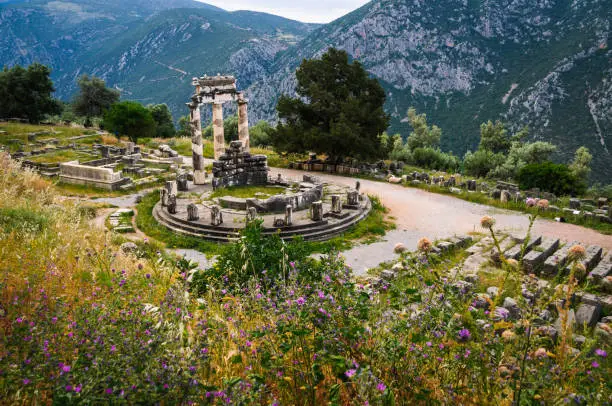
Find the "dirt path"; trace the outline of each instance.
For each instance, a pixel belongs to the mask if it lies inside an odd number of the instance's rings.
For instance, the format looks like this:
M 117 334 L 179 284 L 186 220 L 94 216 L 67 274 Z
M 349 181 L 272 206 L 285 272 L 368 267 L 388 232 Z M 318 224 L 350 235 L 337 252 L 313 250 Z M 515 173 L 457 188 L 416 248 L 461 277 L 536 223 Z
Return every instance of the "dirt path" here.
M 469 202 L 450 196 L 433 193 L 418 189 L 387 183 L 368 180 L 360 180 L 362 191 L 380 197 L 385 206 L 390 209 L 390 215 L 395 217 L 398 230 L 415 231 L 430 238 L 439 238 L 479 230 L 479 223 L 482 216 L 487 215 L 494 217 L 498 228 L 517 233 L 525 232 L 529 223 L 527 215 L 517 212 Z M 577 240 L 589 245 L 598 245 L 612 251 L 612 236 L 602 234 L 594 230 L 567 223 L 560 223 L 546 219 L 538 219 L 534 225 L 533 234 L 569 240 Z M 355 184 L 356 179 L 333 175 L 316 173 L 322 180 L 350 186 Z M 299 179 L 305 172 L 296 170 L 272 168 L 270 173 L 273 177 L 278 173 L 293 179 Z

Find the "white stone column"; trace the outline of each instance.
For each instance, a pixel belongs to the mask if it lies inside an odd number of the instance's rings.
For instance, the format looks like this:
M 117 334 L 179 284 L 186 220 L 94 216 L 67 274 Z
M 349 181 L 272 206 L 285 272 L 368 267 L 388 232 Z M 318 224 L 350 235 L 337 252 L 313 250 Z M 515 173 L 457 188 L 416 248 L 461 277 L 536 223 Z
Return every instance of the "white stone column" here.
M 248 120 L 247 107 L 248 103 L 241 93 L 238 100 L 238 136 L 246 152 L 249 152 L 250 148 L 249 135 L 249 127 Z
M 223 109 L 221 103 L 212 103 L 213 127 L 214 151 L 214 156 L 215 160 L 219 159 L 219 158 L 225 151 L 224 133 L 223 120 Z
M 204 167 L 202 139 L 201 119 L 199 103 L 194 101 L 188 104 L 190 111 L 190 127 L 192 138 L 192 156 L 194 172 L 194 184 L 199 185 L 204 184 L 206 176 Z

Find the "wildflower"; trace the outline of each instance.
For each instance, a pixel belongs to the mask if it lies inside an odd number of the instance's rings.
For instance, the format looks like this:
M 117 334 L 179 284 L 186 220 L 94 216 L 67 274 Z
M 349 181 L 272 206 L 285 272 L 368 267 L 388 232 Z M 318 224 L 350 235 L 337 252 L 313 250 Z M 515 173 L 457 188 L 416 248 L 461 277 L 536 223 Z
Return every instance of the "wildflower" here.
M 461 329 L 458 334 L 459 340 L 464 341 L 470 340 L 471 334 L 469 330 L 464 328 L 465 329 Z
M 377 388 L 378 390 L 382 392 L 386 390 L 386 386 L 385 384 L 381 382 L 382 383 L 378 383 Z
M 407 249 L 403 243 L 397 243 L 394 247 L 394 252 L 399 254 L 405 252 Z
M 24 386 L 25 385 L 26 385 L 30 383 L 31 381 L 27 378 L 26 378 L 22 381 Z
M 105 390 L 106 394 L 112 394 L 113 392 L 112 388 L 108 388 Z
M 430 240 L 425 237 L 423 237 L 418 241 L 417 246 L 418 250 L 426 253 L 430 251 L 432 247 L 432 244 Z
M 66 385 L 65 389 L 67 392 L 71 392 L 73 389 L 74 388 L 70 385 Z
M 74 387 L 74 391 L 77 393 L 80 393 L 82 389 L 82 385 L 78 384 L 80 385 L 78 385 Z
M 296 303 L 300 306 L 304 305 L 305 303 L 305 299 L 303 297 L 299 297 L 296 301 Z
M 544 358 L 548 356 L 547 352 L 545 348 L 539 347 L 534 353 L 535 357 L 540 358 Z
M 604 358 L 607 357 L 607 352 L 604 350 L 599 348 L 595 350 L 595 354 L 599 356 Z
M 592 365 L 593 368 L 598 368 L 600 366 L 597 361 L 593 361 L 591 365 Z
M 505 330 L 502 334 L 502 338 L 506 341 L 512 341 L 516 338 L 516 334 L 513 331 L 509 330 Z
M 547 209 L 549 206 L 549 201 L 545 199 L 544 199 L 537 201 L 537 206 L 538 208 Z
M 62 365 L 61 367 L 62 371 L 68 373 L 66 372 L 70 372 L 71 368 L 69 365 Z
M 518 269 L 519 264 L 517 260 L 513 259 L 508 259 L 506 262 L 508 266 L 509 266 L 513 269 Z
M 528 207 L 534 207 L 536 204 L 536 200 L 533 198 L 527 198 L 525 202 L 525 203 L 527 206 Z
M 584 258 L 586 254 L 586 251 L 584 247 L 580 245 L 574 245 L 569 249 L 568 256 L 570 260 L 580 260 Z
M 110 349 L 110 352 L 115 352 L 116 350 L 116 346 L 114 345 L 112 345 Z
M 147 279 L 150 279 L 151 278 L 151 274 L 149 273 L 148 273 L 145 275 Z
M 489 216 L 483 216 L 480 221 L 481 227 L 484 228 L 491 229 L 495 223 L 495 219 Z
M 350 369 L 346 371 L 345 374 L 348 378 L 350 378 L 355 375 L 356 371 L 356 369 Z

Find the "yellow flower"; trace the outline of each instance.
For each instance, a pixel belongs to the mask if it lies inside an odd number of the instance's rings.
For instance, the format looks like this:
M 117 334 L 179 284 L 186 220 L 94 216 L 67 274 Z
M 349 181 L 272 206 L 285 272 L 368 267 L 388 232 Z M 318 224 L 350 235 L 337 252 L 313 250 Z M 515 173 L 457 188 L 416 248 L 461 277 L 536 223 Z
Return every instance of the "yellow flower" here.
M 417 247 L 419 251 L 428 252 L 431 250 L 432 244 L 430 240 L 428 238 L 424 237 L 420 239 L 417 244 Z
M 509 330 L 505 330 L 502 334 L 502 338 L 506 341 L 513 341 L 516 339 L 516 335 L 513 331 Z
M 513 259 L 508 259 L 506 262 L 510 267 L 514 269 L 518 269 L 519 264 L 517 260 Z
M 495 223 L 495 219 L 489 216 L 483 216 L 480 221 L 481 227 L 489 229 L 492 228 Z
M 584 247 L 580 245 L 573 245 L 569 250 L 568 256 L 570 260 L 579 260 L 584 258 L 586 254 L 586 251 Z
M 534 352 L 534 356 L 538 358 L 544 358 L 548 356 L 548 353 L 546 349 L 541 347 Z

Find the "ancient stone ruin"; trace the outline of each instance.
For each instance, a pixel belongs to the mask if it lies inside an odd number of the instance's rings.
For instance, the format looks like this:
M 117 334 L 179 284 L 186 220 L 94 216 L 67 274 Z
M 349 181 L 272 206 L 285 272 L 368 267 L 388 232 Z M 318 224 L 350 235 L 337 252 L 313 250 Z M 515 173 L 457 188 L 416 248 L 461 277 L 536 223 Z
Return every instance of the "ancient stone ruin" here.
M 323 185 L 320 180 L 309 175 L 304 175 L 301 183 L 284 179 L 270 179 L 268 184 L 280 192 L 264 200 L 257 198 L 238 198 L 227 196 L 212 199 L 205 197 L 212 192 L 211 187 L 198 199 L 187 193 L 181 194 L 176 181 L 169 181 L 160 192 L 161 200 L 152 211 L 157 221 L 171 230 L 183 234 L 200 237 L 214 241 L 225 242 L 237 239 L 241 230 L 249 223 L 256 220 L 262 222 L 264 234 L 273 234 L 278 232 L 282 239 L 291 239 L 301 235 L 306 241 L 319 241 L 328 239 L 341 233 L 365 218 L 371 209 L 371 203 L 367 196 L 359 194 L 355 189 L 334 185 L 327 185 L 335 191 L 331 194 L 325 197 Z
M 249 141 L 247 103 L 243 93 L 236 90 L 235 77 L 218 75 L 213 77 L 206 76 L 198 78 L 193 78 L 192 83 L 195 87 L 195 91 L 191 98 L 191 102 L 186 104 L 190 110 L 190 126 L 192 137 L 192 150 L 194 174 L 194 184 L 205 184 L 205 176 L 203 156 L 200 108 L 201 104 L 212 104 L 213 137 L 214 145 L 214 159 L 219 160 L 225 151 L 225 145 L 223 121 L 223 103 L 232 101 L 238 103 L 238 135 L 245 152 L 249 153 Z
M 212 170 L 214 178 L 212 183 L 214 190 L 220 187 L 254 185 L 265 185 L 268 181 L 268 176 L 267 157 L 264 155 L 256 155 L 252 156 L 243 146 L 242 141 L 234 141 L 230 143 L 230 147 L 226 149 L 224 154 L 214 161 Z

